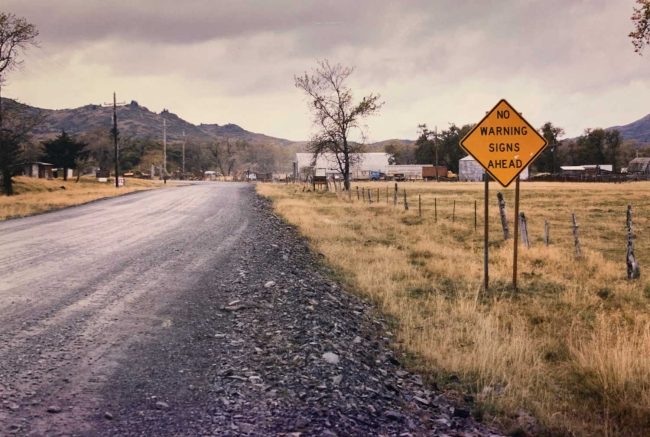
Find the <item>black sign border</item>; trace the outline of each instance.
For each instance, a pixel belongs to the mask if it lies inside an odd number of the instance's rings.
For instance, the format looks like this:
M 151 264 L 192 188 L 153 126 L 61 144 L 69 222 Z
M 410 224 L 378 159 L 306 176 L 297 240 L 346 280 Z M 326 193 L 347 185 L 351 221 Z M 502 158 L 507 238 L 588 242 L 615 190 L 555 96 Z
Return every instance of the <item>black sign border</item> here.
M 481 165 L 484 169 L 493 179 L 501 184 L 506 189 L 523 171 L 526 167 L 530 166 L 539 155 L 544 151 L 548 144 L 545 138 L 512 106 L 507 100 L 502 98 L 472 129 L 468 134 L 466 134 L 460 142 L 460 145 L 464 151 L 474 158 L 475 161 Z M 543 140 L 544 144 L 540 149 L 530 160 L 526 166 L 521 169 L 518 173 L 505 184 L 504 184 L 491 172 L 485 167 L 481 163 L 478 158 L 467 149 L 464 144 L 465 140 L 469 138 L 474 132 L 496 109 L 502 102 L 504 103 L 523 120 L 525 124 Z

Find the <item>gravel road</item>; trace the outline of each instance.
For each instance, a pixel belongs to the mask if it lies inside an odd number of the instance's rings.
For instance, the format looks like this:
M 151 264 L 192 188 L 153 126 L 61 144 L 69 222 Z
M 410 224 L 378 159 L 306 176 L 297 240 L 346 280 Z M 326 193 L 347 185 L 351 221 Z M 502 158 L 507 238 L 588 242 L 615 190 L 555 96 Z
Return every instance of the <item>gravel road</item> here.
M 295 230 L 273 215 L 266 200 L 258 198 L 250 185 L 201 183 L 133 194 L 42 215 L 0 223 L 0 435 L 326 435 L 491 435 L 491 431 L 469 418 L 467 410 L 453 406 L 415 375 L 405 371 L 389 347 L 392 335 L 386 322 L 365 302 L 345 292 L 326 275 Z

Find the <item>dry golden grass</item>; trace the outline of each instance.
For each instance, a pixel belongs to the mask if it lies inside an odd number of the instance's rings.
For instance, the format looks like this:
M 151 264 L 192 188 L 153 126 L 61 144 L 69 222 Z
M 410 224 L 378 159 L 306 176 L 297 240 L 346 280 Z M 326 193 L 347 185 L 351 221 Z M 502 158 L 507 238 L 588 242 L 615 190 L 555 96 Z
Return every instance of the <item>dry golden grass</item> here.
M 10 218 L 26 216 L 47 211 L 85 203 L 102 198 L 112 197 L 135 191 L 140 191 L 155 188 L 161 186 L 160 181 L 154 181 L 135 179 L 127 179 L 125 186 L 118 189 L 112 184 L 95 182 L 95 178 L 82 178 L 78 184 L 74 178 L 65 182 L 61 179 L 55 180 L 38 179 L 18 176 L 14 178 L 14 190 L 17 195 L 11 196 L 0 195 L 0 221 Z
M 386 183 L 368 183 L 375 201 L 379 187 L 380 201 L 369 205 L 357 200 L 354 186 L 351 198 L 330 193 L 302 192 L 302 186 L 258 184 L 258 192 L 273 199 L 276 210 L 300 229 L 352 287 L 373 299 L 384 313 L 393 316 L 398 324 L 398 339 L 403 348 L 419 358 L 412 364 L 453 390 L 456 375 L 462 383 L 455 389 L 472 391 L 477 399 L 475 414 L 497 418 L 509 432 L 530 426 L 530 414 L 538 420 L 534 433 L 589 435 L 649 435 L 650 427 L 650 282 L 646 267 L 650 266 L 650 182 L 622 184 L 521 183 L 521 211 L 527 214 L 531 249 L 520 248 L 519 291 L 512 292 L 512 239 L 504 244 L 496 202 L 496 192 L 500 189 L 505 195 L 512 234 L 514 189 L 490 188 L 490 293 L 482 294 L 482 183 L 401 183 L 398 207 L 386 202 Z M 628 202 L 635 208 L 636 254 L 642 268 L 642 280 L 627 281 L 625 261 L 625 213 Z M 577 214 L 584 257 L 574 261 L 571 211 Z M 550 222 L 551 246 L 543 246 L 543 219 Z M 405 212 L 402 205 L 402 187 L 407 189 L 410 210 Z M 423 217 L 418 219 L 417 196 L 422 195 Z M 478 230 L 474 232 L 474 201 L 478 206 Z M 438 206 L 438 220 L 434 221 L 434 197 Z M 451 219 L 454 199 L 456 203 L 455 221 Z

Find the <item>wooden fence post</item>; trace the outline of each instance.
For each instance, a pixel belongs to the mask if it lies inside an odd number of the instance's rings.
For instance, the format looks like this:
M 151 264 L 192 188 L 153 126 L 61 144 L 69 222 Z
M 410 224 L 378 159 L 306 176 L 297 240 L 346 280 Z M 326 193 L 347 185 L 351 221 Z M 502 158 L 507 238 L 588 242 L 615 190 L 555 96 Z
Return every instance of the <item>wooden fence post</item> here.
M 528 236 L 527 226 L 527 222 L 525 214 L 522 212 L 519 214 L 520 226 L 522 242 L 526 248 L 530 248 L 530 244 Z
M 548 222 L 549 221 L 545 219 L 544 222 L 544 234 L 543 238 L 545 246 L 549 246 L 550 242 L 550 226 Z
M 398 190 L 398 186 L 396 182 L 395 185 L 393 197 L 393 206 L 396 207 L 397 203 Z
M 407 210 L 409 209 L 408 204 L 406 191 L 405 188 L 403 193 L 404 203 L 404 209 Z
M 504 235 L 504 240 L 509 240 L 509 230 L 506 212 L 505 209 L 505 201 L 502 193 L 498 191 L 497 196 L 499 209 L 501 221 L 502 226 Z
M 477 202 L 475 199 L 474 206 L 474 230 L 476 233 L 477 227 Z
M 454 198 L 453 202 L 452 217 L 452 223 L 456 222 L 455 221 L 455 216 L 456 202 Z
M 437 198 L 434 197 L 434 222 L 437 223 Z
M 379 203 L 380 201 L 380 190 L 381 189 L 377 188 L 377 193 L 376 202 Z
M 576 259 L 581 257 L 581 251 L 579 239 L 578 230 L 579 227 L 577 223 L 575 213 L 572 213 L 572 222 L 574 241 Z
M 369 187 L 367 190 L 368 199 L 368 203 L 371 204 L 372 204 L 372 199 L 371 190 Z
M 638 279 L 640 276 L 640 267 L 635 257 L 634 252 L 634 246 L 633 241 L 635 237 L 633 232 L 632 215 L 632 206 L 628 204 L 627 211 L 627 257 L 626 255 L 627 273 L 628 279 Z
M 359 187 L 357 185 L 356 188 L 357 200 L 361 200 L 360 199 Z
M 386 187 L 386 202 L 388 205 L 389 201 L 389 189 L 387 185 Z
M 419 193 L 418 198 L 418 215 L 421 219 L 422 215 L 421 200 L 421 196 Z

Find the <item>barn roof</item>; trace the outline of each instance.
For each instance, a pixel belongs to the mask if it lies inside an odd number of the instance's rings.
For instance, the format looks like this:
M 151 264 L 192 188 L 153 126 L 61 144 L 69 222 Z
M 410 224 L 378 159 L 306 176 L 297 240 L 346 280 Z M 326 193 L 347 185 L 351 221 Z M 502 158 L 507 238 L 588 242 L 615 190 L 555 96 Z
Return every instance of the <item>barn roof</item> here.
M 374 152 L 372 153 L 365 153 L 353 154 L 353 159 L 359 158 L 357 166 L 363 170 L 382 170 L 389 165 L 389 159 L 391 155 L 387 153 L 382 153 Z M 338 168 L 336 158 L 333 153 L 324 153 L 319 155 L 316 164 L 315 168 L 325 168 L 334 169 Z M 309 167 L 312 165 L 313 155 L 312 153 L 296 153 L 296 160 L 298 168 Z

